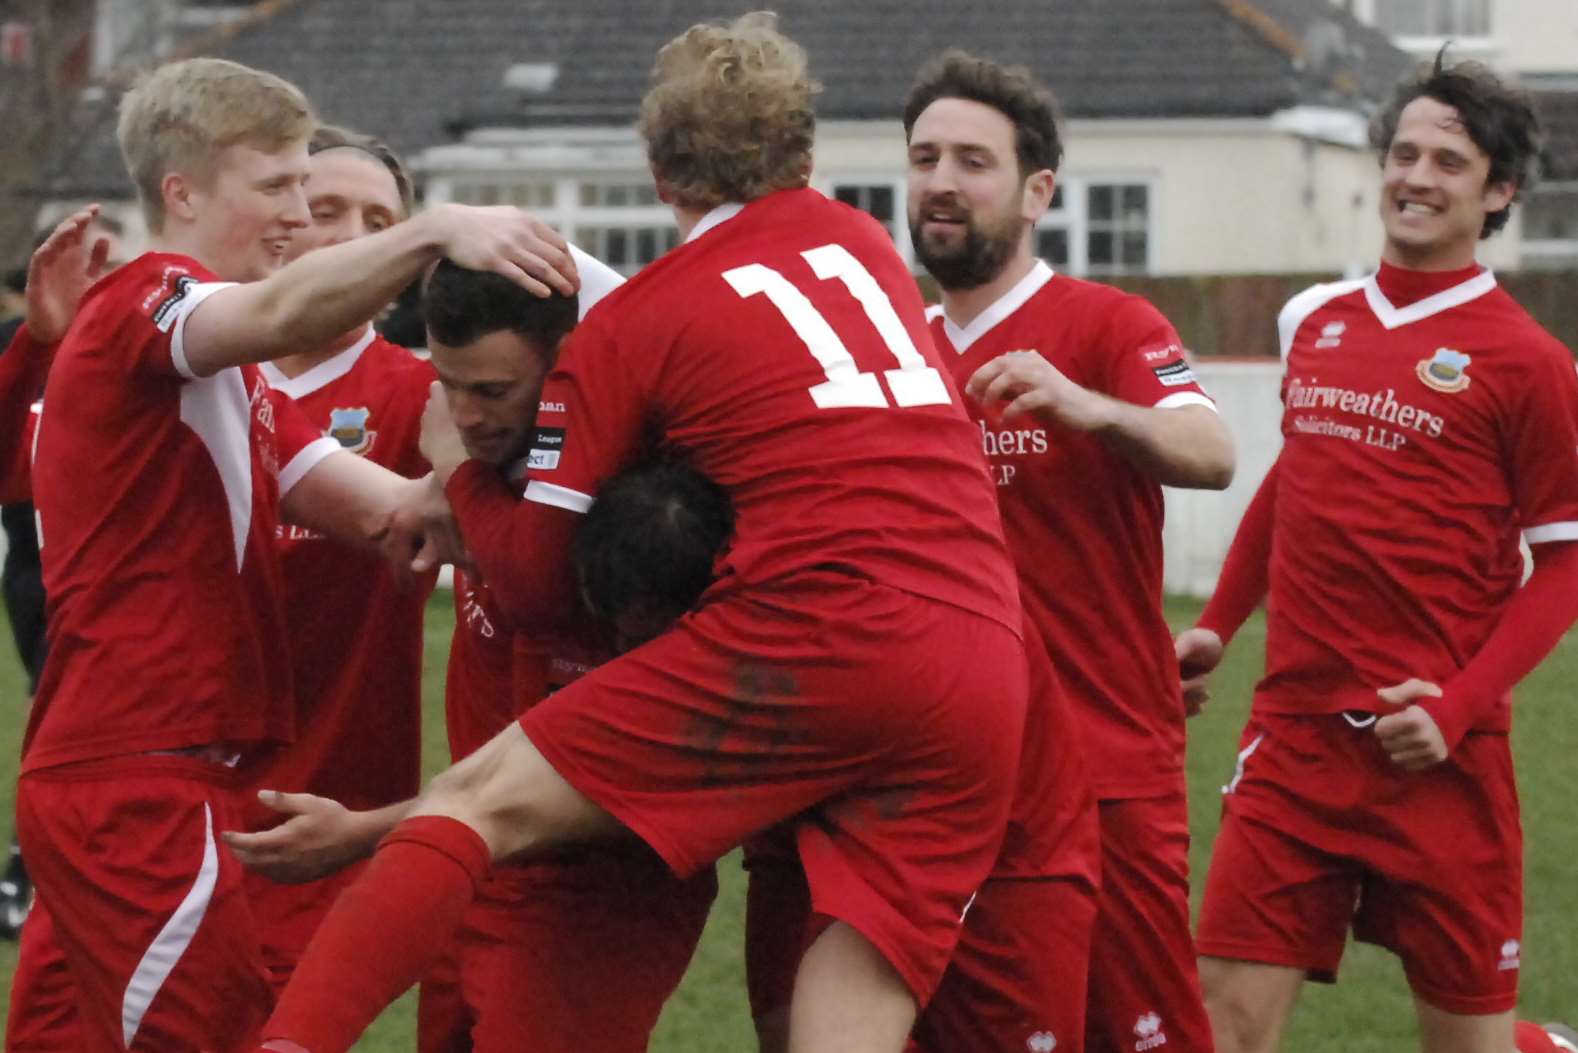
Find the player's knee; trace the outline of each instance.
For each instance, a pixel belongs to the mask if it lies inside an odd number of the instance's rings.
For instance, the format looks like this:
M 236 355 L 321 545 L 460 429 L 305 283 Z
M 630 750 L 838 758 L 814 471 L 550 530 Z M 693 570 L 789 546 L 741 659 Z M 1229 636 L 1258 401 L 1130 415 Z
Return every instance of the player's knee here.
M 1242 963 L 1220 963 L 1204 958 L 1200 964 L 1200 976 L 1205 1006 L 1211 1025 L 1217 1053 L 1274 1053 L 1286 1010 L 1291 1004 L 1282 991 L 1269 991 L 1254 981 L 1259 978 L 1253 970 Z

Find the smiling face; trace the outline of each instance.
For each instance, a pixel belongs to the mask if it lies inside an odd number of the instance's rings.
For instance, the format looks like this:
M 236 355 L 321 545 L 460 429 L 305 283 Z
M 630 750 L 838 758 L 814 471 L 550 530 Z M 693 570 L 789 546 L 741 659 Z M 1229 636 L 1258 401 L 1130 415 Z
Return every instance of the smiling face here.
M 996 278 L 1016 256 L 1029 253 L 1027 232 L 1050 202 L 1054 177 L 1049 169 L 1022 176 L 1016 152 L 1014 124 L 1003 112 L 979 102 L 952 97 L 937 99 L 918 116 L 911 131 L 908 152 L 908 219 L 916 256 L 944 289 L 967 289 L 984 285 Z
M 306 187 L 311 223 L 294 241 L 290 253 L 291 259 L 310 250 L 337 244 L 386 229 L 404 217 L 404 208 L 394 176 L 382 162 L 359 149 L 341 147 L 323 150 L 311 156 L 309 163 L 310 177 Z
M 500 330 L 485 334 L 466 347 L 448 347 L 430 338 L 431 359 L 446 395 L 452 416 L 469 456 L 493 464 L 506 466 L 527 454 L 543 382 L 549 369 L 549 357 L 531 340 L 512 330 Z
M 250 281 L 266 277 L 285 262 L 294 238 L 309 222 L 305 188 L 308 175 L 307 143 L 299 141 L 271 151 L 238 142 L 219 150 L 206 179 L 173 172 L 166 177 L 168 216 L 186 226 L 185 239 L 199 259 L 223 280 Z
M 1471 138 L 1453 107 L 1424 95 L 1405 106 L 1384 157 L 1380 208 L 1386 243 L 1382 256 L 1388 263 L 1418 270 L 1451 270 L 1471 266 L 1486 216 L 1510 205 L 1514 192 L 1513 183 L 1489 183 L 1490 158 Z

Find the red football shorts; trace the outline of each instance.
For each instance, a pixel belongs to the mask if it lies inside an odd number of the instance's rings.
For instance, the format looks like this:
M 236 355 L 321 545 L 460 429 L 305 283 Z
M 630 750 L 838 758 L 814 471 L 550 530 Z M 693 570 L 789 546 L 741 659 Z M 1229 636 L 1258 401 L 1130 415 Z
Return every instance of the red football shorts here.
M 1253 716 L 1243 734 L 1237 772 L 1226 789 L 1222 829 L 1214 846 L 1196 946 L 1203 955 L 1303 968 L 1316 980 L 1334 981 L 1350 922 L 1356 938 L 1386 947 L 1401 957 L 1411 990 L 1426 1003 L 1454 1014 L 1495 1014 L 1515 1007 L 1522 920 L 1522 840 L 1510 750 L 1505 733 L 1470 733 L 1444 763 L 1421 773 L 1404 773 L 1390 763 L 1370 726 L 1356 727 L 1345 714 L 1310 716 Z
M 35 902 L 23 926 L 15 971 L 13 975 L 3 1048 L 14 1053 L 76 1053 L 83 1048 L 78 1025 L 76 994 L 70 971 L 47 908 L 41 900 Z
M 1024 719 L 1026 685 L 1023 644 L 1009 629 L 954 607 L 831 572 L 719 599 L 688 615 L 661 637 L 593 671 L 525 713 L 519 723 L 558 774 L 638 834 L 679 874 L 691 874 L 756 833 L 814 808 L 797 828 L 797 849 L 808 876 L 814 913 L 845 922 L 869 940 L 897 971 L 921 1005 L 928 1001 L 957 939 L 961 915 L 997 857 L 1011 803 Z
M 1180 775 L 1177 792 L 1157 797 L 1101 800 L 1098 805 L 1102 864 L 1100 904 L 1092 940 L 1085 1048 L 1091 1051 L 1186 1050 L 1207 1053 L 1214 1047 L 1210 1025 L 1203 1004 L 1190 928 L 1187 800 Z
M 83 1051 L 222 1051 L 250 1049 L 272 1003 L 238 863 L 217 841 L 219 831 L 236 828 L 240 802 L 228 770 L 187 758 L 141 756 L 30 773 L 19 781 L 17 804 L 18 837 L 41 901 L 48 911 L 74 988 Z
M 253 912 L 263 961 L 276 998 L 283 991 L 308 943 L 339 894 L 357 879 L 363 868 L 363 863 L 357 863 L 319 880 L 300 884 L 281 884 L 254 872 L 244 870 L 244 889 Z
M 645 1053 L 663 1006 L 681 981 L 702 933 L 718 885 L 710 867 L 683 881 L 645 848 L 622 846 L 520 865 L 500 865 L 465 916 L 448 969 L 424 981 L 419 1009 L 419 1053 L 583 1053 Z

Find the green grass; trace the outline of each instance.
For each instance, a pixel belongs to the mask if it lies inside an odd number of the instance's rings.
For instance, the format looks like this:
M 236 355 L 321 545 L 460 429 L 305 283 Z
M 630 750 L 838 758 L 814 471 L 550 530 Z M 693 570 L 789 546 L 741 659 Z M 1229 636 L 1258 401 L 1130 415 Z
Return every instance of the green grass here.
M 1542 1020 L 1578 1018 L 1578 871 L 1572 860 L 1578 841 L 1572 817 L 1578 798 L 1578 715 L 1571 706 L 1578 678 L 1578 635 L 1572 634 L 1520 691 L 1513 748 L 1518 759 L 1526 840 L 1527 917 L 1524 937 L 1521 1016 Z M 736 856 L 720 863 L 720 896 L 695 961 L 660 1023 L 652 1048 L 661 1053 L 720 1053 L 752 1049 L 753 1039 L 745 1006 L 741 945 L 744 885 Z M 1413 1007 L 1395 959 L 1372 948 L 1354 944 L 1348 951 L 1338 986 L 1307 985 L 1283 1049 L 1293 1052 L 1334 1050 L 1350 1053 L 1386 1053 L 1414 1047 Z M 1206 712 L 1191 722 L 1189 764 L 1195 874 L 1203 875 L 1218 823 L 1219 789 L 1230 773 L 1253 682 L 1259 673 L 1264 630 L 1259 618 L 1247 625 L 1231 649 Z M 444 666 L 452 623 L 448 593 L 441 593 L 429 607 L 425 681 L 427 770 L 436 771 L 447 759 L 441 709 Z M 406 1053 L 414 1048 L 414 999 L 408 996 L 385 1013 L 356 1048 L 363 1053 Z M 0 657 L 0 698 L 12 703 L 0 707 L 0 742 L 20 743 L 25 683 L 8 647 Z M 0 751 L 0 815 L 9 815 L 17 762 L 15 746 Z M 0 943 L 0 994 L 8 1002 L 16 945 Z M 1199 607 L 1182 601 L 1168 605 L 1174 624 L 1188 624 Z

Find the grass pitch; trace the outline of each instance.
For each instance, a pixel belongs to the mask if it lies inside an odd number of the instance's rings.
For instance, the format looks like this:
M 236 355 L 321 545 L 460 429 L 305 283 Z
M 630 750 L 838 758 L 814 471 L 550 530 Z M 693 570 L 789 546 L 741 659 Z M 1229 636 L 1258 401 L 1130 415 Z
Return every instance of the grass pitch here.
M 1518 693 L 1514 738 L 1526 838 L 1526 919 L 1523 945 L 1522 1016 L 1537 1020 L 1578 1019 L 1578 825 L 1572 817 L 1578 802 L 1578 634 L 1571 634 Z M 703 941 L 685 981 L 663 1016 L 652 1046 L 654 1053 L 734 1053 L 755 1048 L 744 993 L 742 950 L 744 883 L 736 855 L 719 863 L 720 894 Z M 1337 986 L 1307 985 L 1283 1048 L 1291 1053 L 1332 1050 L 1347 1053 L 1387 1053 L 1416 1048 L 1412 1003 L 1396 960 L 1372 947 L 1350 945 Z M 1265 626 L 1258 617 L 1239 634 L 1219 674 L 1212 703 L 1190 726 L 1189 775 L 1196 886 L 1203 875 L 1218 822 L 1221 785 L 1230 777 L 1239 733 L 1261 665 Z M 437 771 L 447 759 L 442 710 L 444 668 L 453 620 L 449 594 L 441 592 L 429 606 L 425 676 L 427 770 Z M 0 752 L 0 815 L 10 816 L 20 738 L 25 719 L 25 681 L 8 645 L 0 649 L 0 741 L 11 744 Z M 408 996 L 385 1013 L 355 1048 L 362 1053 L 406 1053 L 414 1049 L 415 998 Z M 0 943 L 0 992 L 8 1002 L 16 945 Z M 1189 625 L 1199 605 L 1175 601 L 1168 610 L 1175 625 Z

